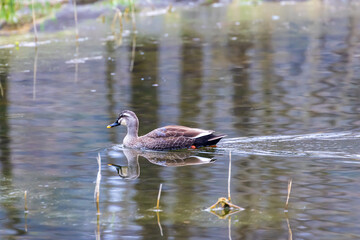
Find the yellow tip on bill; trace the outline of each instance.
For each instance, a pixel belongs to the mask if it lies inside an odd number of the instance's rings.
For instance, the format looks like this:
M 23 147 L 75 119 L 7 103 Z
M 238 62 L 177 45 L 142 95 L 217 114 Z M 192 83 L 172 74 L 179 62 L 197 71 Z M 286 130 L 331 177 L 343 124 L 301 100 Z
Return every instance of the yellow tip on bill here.
M 112 128 L 109 124 L 107 127 L 108 128 Z

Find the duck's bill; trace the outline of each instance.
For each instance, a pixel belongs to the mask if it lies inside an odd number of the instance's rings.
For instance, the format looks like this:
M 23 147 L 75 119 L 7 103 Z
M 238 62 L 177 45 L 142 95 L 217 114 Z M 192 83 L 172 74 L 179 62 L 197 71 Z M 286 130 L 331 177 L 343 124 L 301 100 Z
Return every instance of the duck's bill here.
M 107 128 L 111 128 L 121 125 L 117 122 L 115 122 L 107 126 Z

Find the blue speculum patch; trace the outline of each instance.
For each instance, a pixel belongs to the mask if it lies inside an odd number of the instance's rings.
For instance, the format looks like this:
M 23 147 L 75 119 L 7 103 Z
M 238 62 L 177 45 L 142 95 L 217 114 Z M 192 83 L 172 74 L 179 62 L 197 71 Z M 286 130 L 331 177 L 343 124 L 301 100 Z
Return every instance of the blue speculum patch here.
M 166 136 L 166 132 L 165 134 L 166 130 L 166 128 L 164 127 L 160 128 L 156 131 L 157 136 L 161 137 Z

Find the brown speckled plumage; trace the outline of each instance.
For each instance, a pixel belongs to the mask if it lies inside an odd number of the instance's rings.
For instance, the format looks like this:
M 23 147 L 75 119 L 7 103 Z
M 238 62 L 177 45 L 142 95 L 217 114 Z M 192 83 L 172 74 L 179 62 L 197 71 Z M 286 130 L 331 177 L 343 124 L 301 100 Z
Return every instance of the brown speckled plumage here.
M 156 129 L 143 136 L 138 137 L 138 132 L 139 122 L 135 113 L 129 110 L 125 110 L 119 114 L 118 119 L 112 124 L 107 126 L 109 128 L 121 125 L 126 125 L 128 131 L 123 141 L 124 146 L 130 148 L 142 148 L 156 150 L 158 150 L 189 148 L 193 146 L 197 147 L 214 145 L 220 141 L 226 135 L 214 135 L 214 131 L 195 128 L 191 128 L 183 126 L 171 125 L 159 128 Z

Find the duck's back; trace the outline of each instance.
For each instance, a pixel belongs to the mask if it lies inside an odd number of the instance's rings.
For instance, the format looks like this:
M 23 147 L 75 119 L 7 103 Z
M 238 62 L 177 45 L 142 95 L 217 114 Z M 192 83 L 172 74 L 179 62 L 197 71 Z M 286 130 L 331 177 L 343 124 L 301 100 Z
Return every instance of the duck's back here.
M 173 149 L 188 148 L 194 145 L 198 142 L 199 143 L 199 139 L 205 138 L 208 139 L 212 137 L 214 131 L 195 128 L 186 127 L 184 126 L 171 125 L 159 128 L 158 128 L 139 138 L 145 148 L 157 150 L 168 149 Z M 202 142 L 197 145 L 202 146 L 207 145 Z

